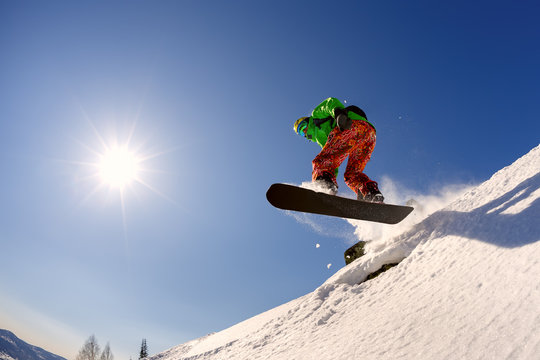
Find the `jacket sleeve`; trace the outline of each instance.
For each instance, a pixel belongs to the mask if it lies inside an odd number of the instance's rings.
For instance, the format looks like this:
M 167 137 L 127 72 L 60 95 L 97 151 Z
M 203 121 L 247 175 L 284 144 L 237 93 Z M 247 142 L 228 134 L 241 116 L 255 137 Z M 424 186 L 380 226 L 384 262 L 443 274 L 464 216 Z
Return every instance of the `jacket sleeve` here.
M 334 118 L 334 111 L 336 108 L 343 109 L 344 105 L 336 98 L 331 97 L 325 100 L 314 109 L 312 113 L 312 118 L 321 119 L 325 118 L 330 117 Z

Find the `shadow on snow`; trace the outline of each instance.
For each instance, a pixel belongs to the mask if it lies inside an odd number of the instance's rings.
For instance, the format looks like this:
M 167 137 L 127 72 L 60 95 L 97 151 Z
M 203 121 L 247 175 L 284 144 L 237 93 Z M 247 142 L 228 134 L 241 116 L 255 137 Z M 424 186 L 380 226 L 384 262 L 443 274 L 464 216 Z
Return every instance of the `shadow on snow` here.
M 514 214 L 504 213 L 504 211 L 524 200 L 540 189 L 540 172 L 521 183 L 512 190 L 500 197 L 470 212 L 447 211 L 442 210 L 435 213 L 407 233 L 409 235 L 423 233 L 427 231 L 435 231 L 430 237 L 452 235 L 464 237 L 490 243 L 498 246 L 510 248 L 522 246 L 540 240 L 540 197 L 533 200 L 529 206 Z

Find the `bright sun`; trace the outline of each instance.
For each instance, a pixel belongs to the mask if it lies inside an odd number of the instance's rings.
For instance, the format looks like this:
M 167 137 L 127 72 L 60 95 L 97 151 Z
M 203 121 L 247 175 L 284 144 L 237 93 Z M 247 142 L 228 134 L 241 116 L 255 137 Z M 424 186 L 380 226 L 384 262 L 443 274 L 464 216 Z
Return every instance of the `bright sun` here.
M 141 159 L 139 158 L 125 146 L 124 147 L 117 146 L 110 148 L 101 155 L 98 165 L 100 178 L 104 183 L 109 185 L 109 186 L 122 189 L 137 179 L 140 169 L 140 165 Z
M 108 136 L 103 135 L 89 118 L 87 118 L 96 138 L 92 147 L 79 141 L 80 145 L 86 149 L 88 153 L 85 161 L 69 161 L 80 166 L 81 173 L 75 178 L 89 185 L 89 191 L 84 200 L 85 201 L 100 193 L 102 200 L 106 197 L 107 202 L 112 199 L 119 199 L 125 236 L 127 231 L 127 199 L 130 194 L 140 195 L 141 189 L 146 189 L 177 206 L 177 203 L 164 194 L 151 183 L 159 179 L 153 174 L 164 173 L 153 168 L 150 161 L 171 151 L 165 151 L 149 152 L 148 140 L 138 141 L 134 140 L 135 128 L 135 122 L 119 129 L 124 131 L 118 131 L 114 128 Z
M 90 146 L 80 142 L 90 155 L 86 161 L 74 161 L 73 163 L 80 165 L 85 176 L 78 176 L 82 181 L 91 183 L 91 188 L 85 199 L 89 199 L 99 193 L 110 196 L 119 197 L 125 223 L 126 201 L 128 194 L 137 194 L 142 188 L 146 188 L 161 197 L 175 204 L 173 200 L 168 197 L 151 183 L 158 178 L 152 174 L 164 173 L 152 168 L 150 161 L 166 153 L 165 151 L 149 152 L 148 141 L 134 141 L 135 124 L 131 124 L 125 131 L 114 131 L 106 136 L 100 133 L 92 121 L 88 119 L 96 138 L 94 146 Z

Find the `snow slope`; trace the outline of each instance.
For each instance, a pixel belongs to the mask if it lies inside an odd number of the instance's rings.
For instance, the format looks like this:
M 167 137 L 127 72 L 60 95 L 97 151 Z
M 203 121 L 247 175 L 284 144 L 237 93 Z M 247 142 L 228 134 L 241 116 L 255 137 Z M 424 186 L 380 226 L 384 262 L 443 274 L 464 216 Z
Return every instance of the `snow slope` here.
M 65 358 L 51 353 L 41 348 L 29 344 L 20 339 L 14 334 L 8 330 L 0 329 L 0 360 L 66 360 Z
M 152 357 L 152 359 L 439 359 L 540 359 L 540 145 L 510 166 L 499 171 L 489 180 L 466 193 L 454 202 L 398 235 L 385 240 L 386 246 L 367 254 L 339 271 L 313 292 L 220 332 L 178 346 Z M 372 280 L 363 282 L 367 276 L 385 264 L 399 261 L 400 264 Z

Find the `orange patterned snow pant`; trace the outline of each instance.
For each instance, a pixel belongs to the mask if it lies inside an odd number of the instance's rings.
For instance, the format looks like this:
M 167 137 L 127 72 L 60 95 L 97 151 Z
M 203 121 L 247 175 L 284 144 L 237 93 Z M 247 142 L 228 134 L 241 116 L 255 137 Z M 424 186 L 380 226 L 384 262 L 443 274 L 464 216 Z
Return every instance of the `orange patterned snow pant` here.
M 344 176 L 346 184 L 356 193 L 360 192 L 363 193 L 364 186 L 371 181 L 369 177 L 363 173 L 363 171 L 370 158 L 376 143 L 376 134 L 375 130 L 369 123 L 359 120 L 353 120 L 351 128 L 347 130 L 340 131 L 338 127 L 334 128 L 330 133 L 326 143 L 321 151 L 312 162 L 313 166 L 312 176 L 313 180 L 324 173 L 328 173 L 336 185 L 336 170 L 348 156 L 349 157 Z

